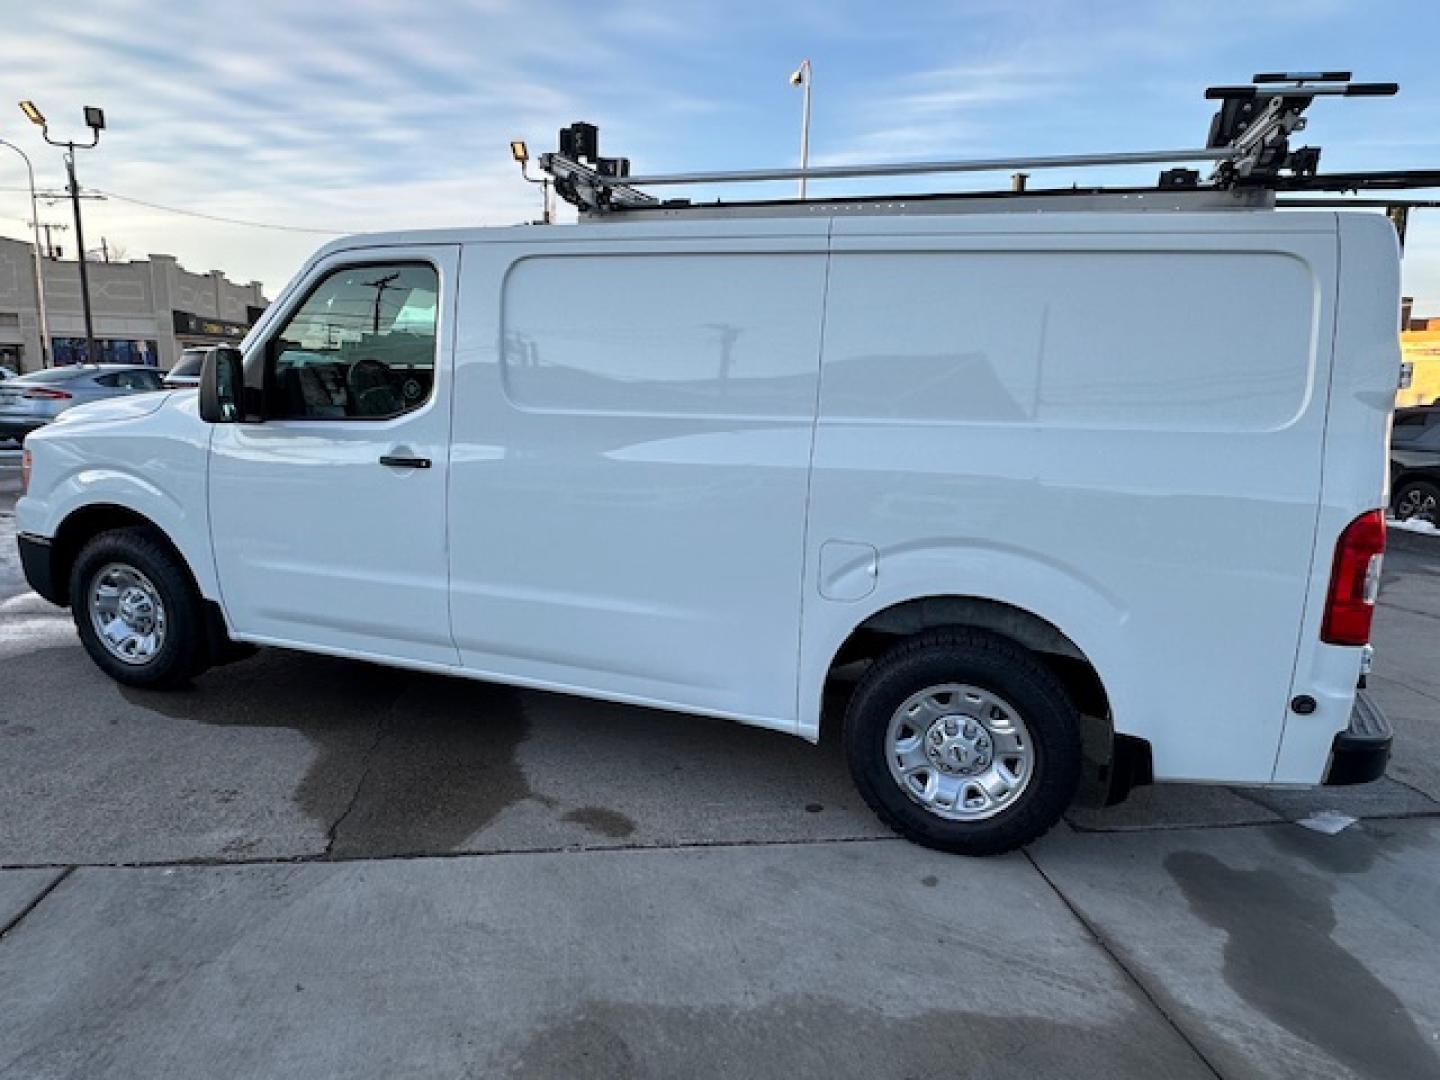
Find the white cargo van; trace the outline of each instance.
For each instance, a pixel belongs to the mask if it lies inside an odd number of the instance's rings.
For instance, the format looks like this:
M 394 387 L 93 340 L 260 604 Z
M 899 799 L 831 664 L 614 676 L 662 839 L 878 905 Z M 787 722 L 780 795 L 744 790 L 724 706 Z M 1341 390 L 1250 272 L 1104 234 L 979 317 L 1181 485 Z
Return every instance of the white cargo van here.
M 1382 772 L 1391 740 L 1383 719 L 1358 695 L 1383 543 L 1387 429 L 1399 370 L 1397 242 L 1382 215 L 1187 208 L 1184 192 L 1154 209 L 1031 210 L 1022 200 L 975 214 L 928 202 L 911 214 L 866 203 L 799 204 L 787 213 L 620 213 L 579 224 L 368 235 L 328 244 L 270 307 L 242 347 L 211 355 L 202 388 L 77 409 L 27 441 L 28 490 L 16 507 L 24 569 L 37 592 L 72 609 L 82 642 L 102 669 L 130 686 L 181 684 L 243 643 L 293 648 L 735 720 L 818 740 L 825 692 L 843 669 L 858 679 L 839 723 L 857 786 L 884 821 L 918 842 L 969 854 L 1006 850 L 1042 834 L 1072 801 L 1083 774 L 1111 800 L 1150 780 L 1268 785 L 1359 782 Z

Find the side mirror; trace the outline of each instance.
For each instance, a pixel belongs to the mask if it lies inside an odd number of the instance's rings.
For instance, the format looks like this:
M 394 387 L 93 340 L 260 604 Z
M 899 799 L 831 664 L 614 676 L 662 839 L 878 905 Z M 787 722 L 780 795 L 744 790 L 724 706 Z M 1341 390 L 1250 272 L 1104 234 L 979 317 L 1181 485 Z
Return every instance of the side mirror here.
M 220 346 L 210 350 L 205 357 L 199 388 L 199 412 L 202 419 L 209 423 L 236 423 L 242 419 L 242 400 L 244 392 L 243 358 L 239 350 L 229 346 Z

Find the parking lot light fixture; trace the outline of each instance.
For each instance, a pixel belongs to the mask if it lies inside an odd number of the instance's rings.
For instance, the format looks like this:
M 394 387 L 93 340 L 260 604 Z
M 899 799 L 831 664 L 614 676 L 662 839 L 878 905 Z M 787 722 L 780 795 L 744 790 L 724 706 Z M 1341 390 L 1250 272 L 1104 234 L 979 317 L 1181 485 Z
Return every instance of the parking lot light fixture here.
M 87 149 L 97 146 L 106 124 L 103 109 L 93 106 L 85 106 L 83 112 L 85 124 L 92 132 L 90 143 L 77 143 L 73 140 L 56 140 L 49 135 L 48 122 L 34 102 L 27 99 L 20 102 L 21 110 L 31 122 L 42 128 L 42 135 L 47 143 L 64 149 L 69 193 L 71 197 L 76 231 L 78 265 L 86 336 L 85 362 L 98 363 L 99 359 L 95 340 L 81 214 L 80 191 L 75 171 L 74 155 L 77 149 Z
M 543 202 L 542 221 L 545 225 L 554 221 L 550 180 L 548 176 L 538 179 L 530 177 L 528 173 L 528 163 L 530 159 L 527 143 L 523 140 L 510 140 L 510 149 L 512 157 L 520 167 L 522 177 L 528 182 L 541 184 Z
M 808 168 L 808 152 L 811 111 L 811 99 L 813 74 L 811 61 L 807 58 L 803 60 L 789 78 L 790 85 L 803 88 L 800 160 L 800 167 L 802 171 Z M 803 174 L 798 181 L 798 197 L 803 200 L 806 196 L 806 178 Z

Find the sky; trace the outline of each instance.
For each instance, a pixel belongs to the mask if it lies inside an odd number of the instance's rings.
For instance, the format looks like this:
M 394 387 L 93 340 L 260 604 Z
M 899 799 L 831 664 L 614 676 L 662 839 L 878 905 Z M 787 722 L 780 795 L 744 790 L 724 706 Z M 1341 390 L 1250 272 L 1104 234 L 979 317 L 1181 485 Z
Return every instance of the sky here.
M 1243 82 L 1255 71 L 1346 68 L 1360 79 L 1401 83 L 1396 99 L 1327 99 L 1312 107 L 1302 142 L 1323 146 L 1322 170 L 1440 167 L 1440 2 L 1160 0 L 935 2 L 560 0 L 330 0 L 252 0 L 222 5 L 179 0 L 0 0 L 0 136 L 30 153 L 41 189 L 63 188 L 62 160 L 13 104 L 33 98 L 60 137 L 85 138 L 82 106 L 101 105 L 109 123 L 98 148 L 77 155 L 81 186 L 108 197 L 84 203 L 87 245 L 105 240 L 131 258 L 167 252 L 194 271 L 220 269 L 236 281 L 260 280 L 272 298 L 315 248 L 340 233 L 397 228 L 511 224 L 539 216 L 539 189 L 523 183 L 507 149 L 510 138 L 528 139 L 532 154 L 554 148 L 557 128 L 580 118 L 600 125 L 602 154 L 629 156 L 637 173 L 779 166 L 797 161 L 801 94 L 786 78 L 803 57 L 814 64 L 811 163 L 1077 153 L 1202 146 L 1213 107 L 1202 98 L 1206 85 Z M 1419 313 L 1440 316 L 1440 208 L 1413 217 L 1403 279 Z M 20 158 L 0 146 L 0 235 L 28 239 L 29 206 Z M 1103 174 L 1047 173 L 1045 181 L 1153 182 L 1155 166 Z M 889 191 L 986 186 L 1004 177 L 884 181 Z M 878 189 L 839 181 L 811 187 L 812 195 Z M 69 223 L 69 206 L 41 206 L 41 220 Z M 748 197 L 789 193 L 784 187 L 741 189 Z M 70 253 L 73 233 L 57 237 Z

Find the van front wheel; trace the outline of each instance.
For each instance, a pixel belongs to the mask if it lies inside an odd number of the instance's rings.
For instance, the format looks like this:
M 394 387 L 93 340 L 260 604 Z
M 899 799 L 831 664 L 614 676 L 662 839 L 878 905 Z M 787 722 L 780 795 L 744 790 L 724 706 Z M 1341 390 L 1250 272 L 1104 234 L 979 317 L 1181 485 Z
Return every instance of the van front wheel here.
M 118 683 L 141 688 L 169 688 L 183 683 L 204 668 L 203 625 L 199 600 L 182 564 L 169 548 L 144 527 L 128 527 L 100 533 L 83 546 L 72 568 L 70 583 L 72 613 L 81 641 L 94 662 Z
M 881 820 L 906 838 L 933 848 L 966 855 L 990 855 L 1012 850 L 1037 838 L 1054 825 L 1074 797 L 1080 779 L 1082 756 L 1079 718 L 1062 685 L 1031 654 L 1006 639 L 981 631 L 958 628 L 926 632 L 893 647 L 876 661 L 857 688 L 846 714 L 844 740 L 850 771 L 862 795 Z

